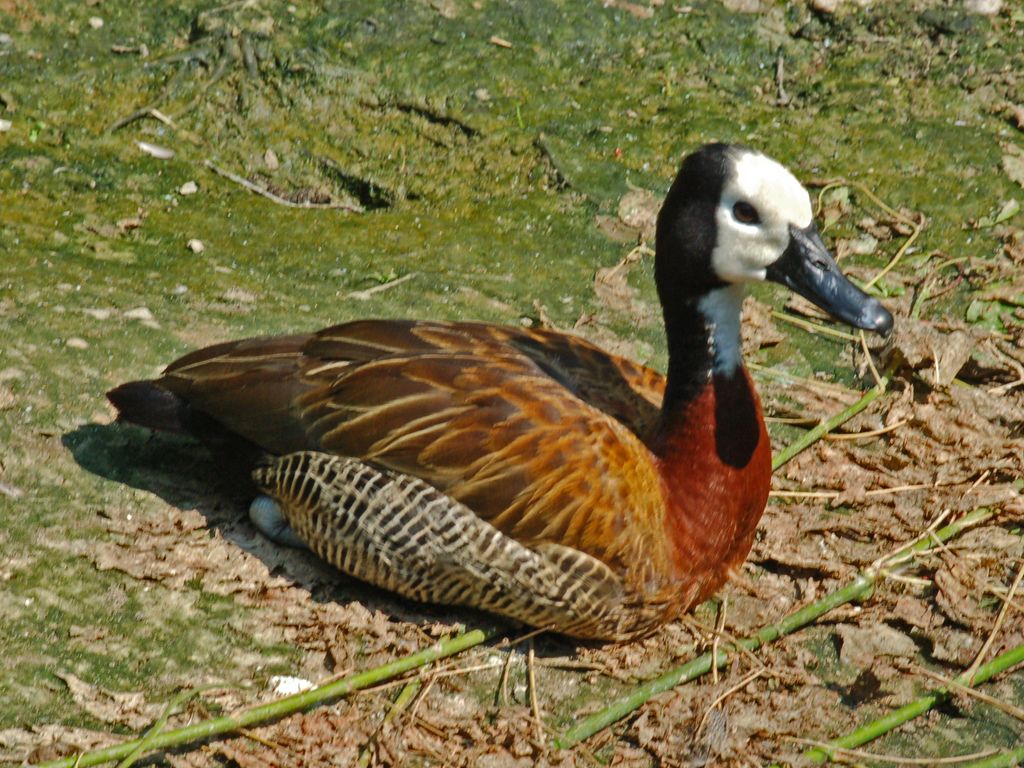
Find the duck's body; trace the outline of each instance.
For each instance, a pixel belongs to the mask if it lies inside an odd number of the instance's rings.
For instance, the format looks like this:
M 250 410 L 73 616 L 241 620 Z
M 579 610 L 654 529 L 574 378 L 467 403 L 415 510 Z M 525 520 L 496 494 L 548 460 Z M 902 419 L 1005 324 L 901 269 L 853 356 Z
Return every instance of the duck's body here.
M 724 237 L 691 232 L 696 208 L 726 198 L 728 178 L 709 191 L 687 185 L 685 164 L 659 219 L 657 272 L 669 339 L 669 378 L 569 335 L 478 324 L 375 320 L 349 323 L 308 335 L 253 339 L 202 349 L 173 363 L 158 381 L 125 384 L 109 394 L 123 418 L 147 426 L 206 434 L 213 428 L 236 435 L 275 457 L 255 471 L 256 483 L 275 500 L 288 523 L 315 551 L 351 574 L 421 600 L 473 605 L 578 636 L 621 640 L 648 631 L 714 593 L 747 556 L 770 484 L 770 449 L 757 395 L 739 356 L 739 307 L 743 293 L 721 272 L 775 267 L 762 259 L 749 263 L 720 256 Z M 715 144 L 687 160 L 691 176 L 702 162 L 728 163 L 759 155 Z M 682 280 L 664 252 L 682 237 L 682 255 L 692 252 L 711 266 Z M 854 323 L 884 331 L 886 312 L 857 291 Z M 771 261 L 785 262 L 781 250 Z

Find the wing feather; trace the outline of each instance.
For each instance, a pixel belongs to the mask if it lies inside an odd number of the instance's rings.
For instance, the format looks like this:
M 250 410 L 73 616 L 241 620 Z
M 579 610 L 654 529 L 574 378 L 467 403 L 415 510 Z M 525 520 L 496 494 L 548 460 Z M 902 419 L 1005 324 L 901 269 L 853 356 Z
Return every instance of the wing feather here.
M 272 453 L 314 450 L 339 453 L 422 478 L 527 546 L 549 544 L 575 548 L 626 574 L 627 586 L 648 592 L 659 585 L 642 583 L 652 573 L 670 572 L 644 564 L 668 557 L 660 531 L 664 517 L 661 483 L 646 442 L 655 426 L 664 382 L 655 372 L 608 354 L 580 339 L 545 331 L 530 331 L 475 324 L 363 321 L 328 328 L 311 336 L 272 337 L 220 345 L 187 355 L 171 365 L 158 384 L 186 398 L 193 407 Z

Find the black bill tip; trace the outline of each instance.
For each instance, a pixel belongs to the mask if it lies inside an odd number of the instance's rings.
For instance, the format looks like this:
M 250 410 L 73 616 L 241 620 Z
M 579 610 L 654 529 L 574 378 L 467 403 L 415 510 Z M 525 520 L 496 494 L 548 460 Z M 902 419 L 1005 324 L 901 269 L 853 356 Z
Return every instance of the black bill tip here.
M 869 297 L 864 304 L 861 314 L 861 319 L 859 323 L 855 323 L 856 327 L 875 332 L 887 337 L 892 331 L 894 324 L 893 315 L 876 299 Z
M 782 256 L 767 268 L 766 275 L 769 280 L 785 285 L 836 318 L 857 328 L 888 335 L 893 327 L 893 316 L 878 300 L 868 295 L 844 276 L 823 242 L 813 222 L 806 228 L 790 227 L 790 244 Z

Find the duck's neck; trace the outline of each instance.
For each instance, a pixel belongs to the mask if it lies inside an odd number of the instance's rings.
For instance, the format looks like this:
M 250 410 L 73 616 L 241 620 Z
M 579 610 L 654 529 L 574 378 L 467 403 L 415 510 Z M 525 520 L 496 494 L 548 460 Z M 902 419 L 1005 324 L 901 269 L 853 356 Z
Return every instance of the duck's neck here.
M 690 404 L 717 378 L 732 379 L 742 370 L 740 334 L 740 312 L 744 293 L 741 286 L 729 286 L 712 290 L 698 298 L 691 298 L 665 306 L 665 321 L 669 351 L 669 360 L 666 390 L 662 410 L 662 431 L 671 430 L 680 419 L 685 419 Z
M 755 528 L 765 506 L 770 480 L 770 451 L 759 402 L 740 356 L 739 314 L 742 294 L 739 288 L 716 289 L 693 301 L 666 304 L 666 323 L 669 341 L 669 372 L 660 425 L 652 446 L 657 456 L 666 502 L 666 532 L 672 543 L 679 577 L 693 581 L 693 599 L 702 599 L 719 587 L 729 573 L 742 562 L 750 548 Z

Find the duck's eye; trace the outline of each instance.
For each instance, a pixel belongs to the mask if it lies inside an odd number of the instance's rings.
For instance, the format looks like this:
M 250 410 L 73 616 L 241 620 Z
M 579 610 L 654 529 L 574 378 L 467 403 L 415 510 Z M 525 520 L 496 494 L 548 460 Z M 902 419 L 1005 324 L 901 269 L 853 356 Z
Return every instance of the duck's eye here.
M 746 224 L 756 224 L 760 222 L 760 218 L 756 209 L 750 204 L 743 201 L 738 201 L 733 207 L 733 214 L 735 219 L 741 223 Z

